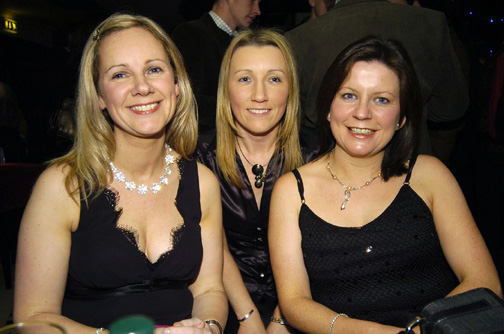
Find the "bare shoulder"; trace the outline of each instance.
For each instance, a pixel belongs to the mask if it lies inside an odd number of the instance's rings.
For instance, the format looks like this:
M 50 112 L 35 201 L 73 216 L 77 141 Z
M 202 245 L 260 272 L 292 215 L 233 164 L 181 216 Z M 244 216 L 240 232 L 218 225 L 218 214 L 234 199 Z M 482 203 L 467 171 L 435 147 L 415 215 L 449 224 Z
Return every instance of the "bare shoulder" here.
M 34 188 L 34 191 L 51 194 L 51 197 L 58 196 L 65 198 L 70 196 L 67 191 L 65 187 L 65 180 L 68 174 L 69 169 L 67 165 L 59 164 L 61 165 L 52 165 L 45 169 L 38 178 Z M 73 186 L 77 186 L 76 182 Z
M 198 175 L 200 183 L 200 186 L 207 188 L 215 187 L 219 188 L 219 182 L 217 178 L 213 172 L 207 167 L 201 163 L 197 161 L 198 171 Z
M 204 165 L 198 162 L 197 164 L 198 168 L 198 173 L 200 193 L 201 202 L 201 206 L 204 212 L 207 208 L 212 208 L 217 202 L 220 202 L 220 187 L 219 182 L 217 178 L 211 170 Z
M 297 200 L 299 197 L 298 186 L 298 182 L 293 172 L 290 172 L 283 175 L 276 181 L 274 189 L 275 192 L 282 192 L 282 196 L 285 198 L 289 197 L 293 197 Z M 312 177 L 317 169 L 316 167 L 317 161 L 313 161 L 299 167 L 297 169 L 300 175 L 303 186 L 310 184 Z
M 282 175 L 279 179 L 275 182 L 274 189 L 286 189 L 295 185 L 296 181 L 295 174 L 291 171 Z
M 45 169 L 39 177 L 34 187 L 24 213 L 23 220 L 24 225 L 32 223 L 41 225 L 45 223 L 55 225 L 54 222 L 58 221 L 62 223 L 61 225 L 75 230 L 77 226 L 79 218 L 80 206 L 79 194 L 71 195 L 67 192 L 65 185 L 65 180 L 68 173 L 68 166 L 64 165 L 52 165 Z M 76 182 L 73 186 L 77 186 Z
M 454 180 L 453 176 L 449 170 L 440 160 L 435 157 L 427 155 L 419 155 L 415 164 L 413 168 L 412 177 L 412 184 L 416 181 L 420 181 L 421 183 L 425 183 L 438 182 L 444 180 Z
M 424 201 L 432 211 L 434 203 L 435 203 L 439 200 L 445 200 L 448 193 L 454 195 L 460 193 L 460 188 L 457 181 L 450 171 L 441 161 L 434 157 L 425 155 L 420 155 L 414 165 L 410 181 L 410 186 L 421 196 Z

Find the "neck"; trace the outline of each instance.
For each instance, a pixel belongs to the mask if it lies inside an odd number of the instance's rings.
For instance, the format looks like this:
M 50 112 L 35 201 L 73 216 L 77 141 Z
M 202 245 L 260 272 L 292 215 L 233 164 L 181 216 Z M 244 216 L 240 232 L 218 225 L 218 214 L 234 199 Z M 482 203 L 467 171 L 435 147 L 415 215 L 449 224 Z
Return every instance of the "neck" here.
M 348 154 L 337 147 L 330 153 L 331 169 L 341 179 L 347 180 L 348 182 L 356 180 L 366 180 L 374 176 L 381 171 L 381 166 L 383 159 L 383 151 L 379 154 L 368 157 L 355 157 Z
M 253 136 L 248 134 L 244 134 L 246 135 L 236 137 L 237 145 L 239 144 L 242 152 L 246 157 L 250 163 L 255 164 L 267 164 L 270 159 L 274 153 L 276 148 L 277 138 L 276 133 L 275 135 L 259 136 Z
M 126 173 L 132 178 L 134 178 L 139 181 L 153 177 L 158 179 L 160 172 L 162 173 L 165 163 L 164 159 L 166 152 L 164 145 L 166 138 L 152 139 L 122 140 L 116 137 L 116 151 L 112 160 L 118 169 Z
M 219 1 L 213 5 L 212 11 L 220 17 L 232 30 L 236 30 L 236 25 L 233 20 L 228 6 L 229 6 L 226 1 Z

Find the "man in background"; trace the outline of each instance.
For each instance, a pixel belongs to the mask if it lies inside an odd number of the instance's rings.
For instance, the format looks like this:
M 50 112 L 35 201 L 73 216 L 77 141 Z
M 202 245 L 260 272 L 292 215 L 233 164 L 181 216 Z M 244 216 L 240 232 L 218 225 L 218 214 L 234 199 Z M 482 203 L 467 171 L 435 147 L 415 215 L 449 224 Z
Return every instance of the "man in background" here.
M 310 17 L 309 18 L 310 20 L 318 17 L 324 14 L 328 11 L 334 7 L 335 1 L 333 0 L 308 0 L 309 4 L 311 7 Z
M 407 50 L 412 60 L 421 84 L 424 106 L 424 115 L 422 124 L 420 153 L 432 154 L 427 127 L 427 119 L 431 122 L 450 122 L 458 120 L 464 116 L 469 104 L 467 86 L 458 60 L 453 49 L 449 30 L 446 19 L 443 13 L 422 7 L 398 5 L 384 0 L 339 0 L 331 10 L 314 20 L 308 22 L 286 33 L 295 53 L 299 69 L 302 108 L 303 114 L 301 131 L 304 138 L 310 145 L 317 145 L 318 141 L 316 129 L 317 121 L 316 100 L 321 81 L 327 69 L 341 50 L 351 43 L 370 34 L 399 40 Z
M 204 14 L 200 19 L 182 23 L 175 28 L 171 36 L 184 58 L 184 63 L 189 75 L 198 105 L 199 122 L 199 129 L 200 133 L 215 131 L 216 100 L 220 67 L 223 56 L 238 28 L 248 27 L 260 13 L 259 0 L 216 0 L 210 12 Z

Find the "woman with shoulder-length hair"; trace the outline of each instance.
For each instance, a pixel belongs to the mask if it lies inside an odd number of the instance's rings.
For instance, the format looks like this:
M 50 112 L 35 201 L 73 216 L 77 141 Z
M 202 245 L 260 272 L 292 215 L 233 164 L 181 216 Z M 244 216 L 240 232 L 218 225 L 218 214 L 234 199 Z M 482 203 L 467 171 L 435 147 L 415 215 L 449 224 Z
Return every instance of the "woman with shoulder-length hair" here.
M 416 154 L 422 105 L 417 77 L 406 51 L 398 42 L 370 36 L 351 44 L 340 53 L 328 70 L 321 84 L 317 102 L 321 153 L 317 159 L 281 177 L 276 183 L 271 202 L 269 238 L 272 264 L 282 311 L 292 326 L 306 333 L 397 333 L 418 316 L 425 305 L 437 299 L 479 287 L 487 287 L 502 296 L 499 279 L 490 255 L 455 179 L 446 167 L 434 157 Z
M 263 333 L 277 330 L 288 331 L 277 307 L 277 297 L 270 265 L 267 237 L 270 198 L 274 183 L 283 174 L 297 167 L 309 158 L 309 154 L 300 148 L 298 135 L 300 113 L 298 80 L 295 63 L 289 44 L 281 34 L 269 29 L 243 31 L 233 39 L 223 59 L 219 81 L 217 104 L 216 137 L 209 143 L 203 143 L 198 146 L 198 159 L 212 170 L 220 180 L 223 212 L 223 223 L 227 241 L 224 258 L 224 284 L 231 306 L 226 332 L 233 333 Z
M 220 333 L 227 314 L 225 293 L 222 284 L 222 232 L 219 185 L 213 173 L 191 158 L 197 142 L 197 124 L 194 98 L 181 56 L 173 43 L 162 29 L 149 18 L 124 14 L 115 14 L 103 21 L 88 39 L 82 56 L 77 95 L 77 126 L 74 146 L 68 154 L 52 161 L 36 183 L 22 220 L 19 238 L 14 305 L 14 321 L 48 320 L 59 324 L 72 333 L 106 332 L 107 326 L 116 319 L 130 314 L 145 314 L 161 327 L 173 325 L 172 333 Z

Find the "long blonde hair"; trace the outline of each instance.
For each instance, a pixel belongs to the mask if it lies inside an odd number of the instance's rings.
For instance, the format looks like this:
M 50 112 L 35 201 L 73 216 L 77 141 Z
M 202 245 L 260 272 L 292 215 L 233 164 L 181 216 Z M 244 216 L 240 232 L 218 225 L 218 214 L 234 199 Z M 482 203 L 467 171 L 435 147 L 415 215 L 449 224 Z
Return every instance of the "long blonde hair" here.
M 111 16 L 98 25 L 86 43 L 81 60 L 76 103 L 76 133 L 74 145 L 68 154 L 50 161 L 51 164 L 64 165 L 68 170 L 65 179 L 65 187 L 70 196 L 79 193 L 87 201 L 93 193 L 95 197 L 103 191 L 110 181 L 110 172 L 108 166 L 108 157 L 114 157 L 116 145 L 113 133 L 113 126 L 99 107 L 99 90 L 98 86 L 99 74 L 98 68 L 100 55 L 100 43 L 106 36 L 118 31 L 136 27 L 140 27 L 150 32 L 164 46 L 174 72 L 175 81 L 179 86 L 180 91 L 176 101 L 176 112 L 166 130 L 166 142 L 184 158 L 189 159 L 195 148 L 197 140 L 197 114 L 195 100 L 183 62 L 182 56 L 172 41 L 159 25 L 146 17 L 118 13 Z
M 280 33 L 270 29 L 260 29 L 258 30 L 246 30 L 241 32 L 233 39 L 224 56 L 221 67 L 217 97 L 216 135 L 217 141 L 216 155 L 219 168 L 222 175 L 226 181 L 242 189 L 244 185 L 239 176 L 235 157 L 236 137 L 237 129 L 231 107 L 228 83 L 231 59 L 237 49 L 246 46 L 275 46 L 281 51 L 286 62 L 289 88 L 288 93 L 288 100 L 285 114 L 280 123 L 275 153 L 282 152 L 284 163 L 284 174 L 298 167 L 303 162 L 298 138 L 300 114 L 299 84 L 295 62 L 289 43 Z

